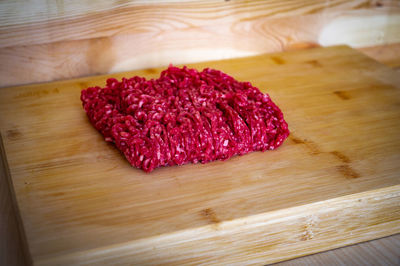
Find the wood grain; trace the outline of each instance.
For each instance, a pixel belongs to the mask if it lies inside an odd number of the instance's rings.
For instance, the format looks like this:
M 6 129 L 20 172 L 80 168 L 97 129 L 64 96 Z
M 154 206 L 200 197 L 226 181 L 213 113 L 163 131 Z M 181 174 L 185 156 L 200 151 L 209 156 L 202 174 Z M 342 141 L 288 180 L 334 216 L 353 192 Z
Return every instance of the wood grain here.
M 375 46 L 371 47 L 359 48 L 360 51 L 372 58 L 393 68 L 400 68 L 400 44 L 391 44 L 389 45 Z
M 321 45 L 326 46 L 340 44 L 348 44 L 354 47 L 366 47 L 400 42 L 400 5 L 398 1 L 336 0 L 274 1 L 186 1 L 182 2 L 164 1 L 151 2 L 143 1 L 98 1 L 94 2 L 68 1 L 0 1 L 0 86 L 6 86 L 64 79 L 76 77 L 163 66 L 173 63 L 175 64 L 240 57 Z
M 316 254 L 274 264 L 274 266 L 288 266 L 323 265 L 363 265 L 367 266 L 384 265 L 399 265 L 400 261 L 400 234 L 363 243 Z
M 206 263 L 241 265 L 244 261 L 248 264 L 264 264 L 299 256 L 299 254 L 308 254 L 341 246 L 345 244 L 352 244 L 354 240 L 363 241 L 370 238 L 386 236 L 389 230 L 400 232 L 399 217 L 400 185 L 388 189 L 377 190 L 366 193 L 355 194 L 350 197 L 342 197 L 334 200 L 271 213 L 241 220 L 216 224 L 194 230 L 182 231 L 148 240 L 130 242 L 90 251 L 83 251 L 56 257 L 49 257 L 38 261 L 38 265 L 68 265 L 82 263 L 86 260 L 92 263 L 99 262 L 109 265 L 113 265 L 117 261 L 122 264 L 133 263 L 142 265 L 159 264 L 171 264 L 176 265 Z M 340 244 L 337 238 L 332 238 L 332 231 L 340 235 Z M 391 218 L 382 218 L 392 211 L 394 205 L 396 213 L 391 213 Z M 344 228 L 339 228 L 338 224 L 350 224 Z M 366 220 L 368 229 L 364 228 Z M 318 241 L 313 240 L 318 237 Z
M 223 162 L 158 169 L 150 175 L 131 168 L 114 148 L 106 144 L 87 121 L 79 103 L 79 91 L 88 86 L 104 83 L 105 76 L 53 83 L 2 89 L 0 100 L 0 131 L 4 138 L 5 148 L 26 234 L 33 260 L 40 264 L 98 262 L 179 263 L 217 261 L 221 263 L 244 262 L 265 263 L 278 261 L 392 234 L 400 231 L 399 148 L 398 130 L 399 108 L 399 78 L 396 72 L 346 47 L 333 47 L 240 59 L 194 64 L 197 69 L 208 65 L 225 71 L 242 80 L 250 80 L 262 89 L 267 88 L 271 96 L 283 109 L 292 131 L 291 137 L 277 152 L 255 153 Z M 114 75 L 118 77 L 134 75 L 157 76 L 158 68 Z

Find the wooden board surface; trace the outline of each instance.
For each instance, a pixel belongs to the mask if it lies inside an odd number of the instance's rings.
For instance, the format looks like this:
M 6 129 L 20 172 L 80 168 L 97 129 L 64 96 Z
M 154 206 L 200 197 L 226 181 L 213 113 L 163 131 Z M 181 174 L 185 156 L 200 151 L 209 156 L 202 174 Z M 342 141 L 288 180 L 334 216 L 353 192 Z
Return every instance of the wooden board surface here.
M 167 65 L 171 62 L 184 63 L 240 57 L 322 45 L 323 46 L 346 44 L 355 47 L 364 47 L 388 44 L 400 43 L 400 2 L 396 0 L 300 0 L 282 1 L 278 0 L 260 1 L 237 0 L 233 1 L 175 1 L 165 0 L 143 1 L 132 0 L 114 1 L 105 0 L 89 1 L 47 1 L 43 0 L 27 1 L 3 0 L 0 4 L 0 63 L 0 87 L 63 79 Z
M 276 151 L 252 154 L 206 165 L 190 165 L 158 169 L 149 175 L 132 168 L 112 145 L 107 145 L 88 122 L 80 104 L 80 90 L 88 86 L 104 84 L 105 76 L 14 88 L 2 89 L 0 100 L 0 128 L 11 179 L 31 256 L 37 264 L 104 262 L 170 263 L 231 262 L 268 263 L 388 235 L 400 232 L 400 140 L 398 136 L 400 112 L 400 79 L 396 72 L 347 47 L 332 47 L 225 61 L 217 61 L 192 65 L 200 69 L 206 66 L 218 68 L 242 80 L 248 80 L 270 94 L 273 100 L 282 108 L 292 133 L 289 139 Z M 136 74 L 155 78 L 159 73 L 159 68 L 113 75 L 119 77 Z

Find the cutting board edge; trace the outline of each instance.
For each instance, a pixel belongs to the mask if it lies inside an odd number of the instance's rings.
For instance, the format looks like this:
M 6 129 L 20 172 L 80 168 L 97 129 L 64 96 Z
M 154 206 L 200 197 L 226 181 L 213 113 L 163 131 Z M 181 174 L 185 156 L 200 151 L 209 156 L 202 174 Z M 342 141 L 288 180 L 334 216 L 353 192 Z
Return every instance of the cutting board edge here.
M 32 265 L 33 262 L 26 234 L 24 227 L 23 221 L 17 199 L 10 171 L 7 157 L 3 140 L 3 136 L 0 131 L 0 169 L 1 173 L 6 180 L 5 180 L 8 185 L 8 189 L 9 189 L 13 207 L 17 222 L 17 227 L 19 232 L 19 236 L 22 244 L 21 245 L 22 251 L 24 255 L 24 261 L 26 265 Z
M 400 201 L 400 184 L 348 195 L 303 205 L 240 218 L 230 221 L 226 221 L 141 239 L 84 251 L 43 258 L 34 261 L 34 265 L 68 265 L 82 262 L 93 263 L 101 261 L 108 265 L 113 263 L 118 256 L 119 262 L 148 264 L 177 263 L 204 263 L 211 262 L 219 264 L 244 262 L 257 264 L 261 263 L 268 264 L 312 254 L 400 233 L 400 207 L 393 204 Z M 208 245 L 215 256 L 195 258 L 201 251 L 196 252 L 196 247 L 203 247 Z M 335 222 L 337 217 L 341 225 L 333 224 L 332 229 L 343 227 L 342 231 L 346 234 L 338 232 L 332 234 L 327 225 L 317 227 L 322 223 Z M 273 242 L 248 241 L 249 237 L 258 238 L 264 235 L 272 237 Z M 378 222 L 383 218 L 387 218 L 388 212 L 383 210 L 393 206 L 398 208 L 392 212 L 394 216 L 388 221 Z M 343 218 L 340 214 L 346 213 L 345 206 L 352 215 Z M 362 227 L 351 228 L 356 224 L 372 224 Z M 295 242 L 291 241 L 292 236 L 297 237 Z M 275 233 L 277 228 L 281 228 L 281 232 Z M 225 256 L 226 252 L 233 255 L 229 257 Z M 354 218 L 355 213 L 360 215 Z M 371 217 L 362 217 L 366 215 Z M 288 242 L 289 246 L 285 247 Z

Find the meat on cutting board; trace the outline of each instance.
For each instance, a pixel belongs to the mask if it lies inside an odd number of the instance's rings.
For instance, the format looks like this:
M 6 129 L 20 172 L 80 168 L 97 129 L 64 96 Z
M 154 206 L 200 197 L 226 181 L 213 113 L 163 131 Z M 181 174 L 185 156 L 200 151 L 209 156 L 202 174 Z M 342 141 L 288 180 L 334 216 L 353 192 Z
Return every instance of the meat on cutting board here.
M 207 68 L 200 72 L 186 67 L 180 68 L 171 66 L 162 72 L 159 78 L 149 80 L 136 76 L 129 79 L 123 78 L 120 82 L 112 78 L 107 80 L 106 88 L 92 87 L 82 91 L 81 98 L 85 110 L 93 126 L 102 133 L 106 141 L 112 142 L 125 156 L 131 165 L 149 172 L 160 166 L 182 165 L 189 162 L 196 163 L 205 163 L 217 160 L 224 160 L 236 155 L 241 155 L 254 151 L 272 150 L 280 146 L 289 134 L 288 126 L 280 109 L 273 103 L 268 94 L 264 94 L 248 82 L 240 82 L 220 71 Z

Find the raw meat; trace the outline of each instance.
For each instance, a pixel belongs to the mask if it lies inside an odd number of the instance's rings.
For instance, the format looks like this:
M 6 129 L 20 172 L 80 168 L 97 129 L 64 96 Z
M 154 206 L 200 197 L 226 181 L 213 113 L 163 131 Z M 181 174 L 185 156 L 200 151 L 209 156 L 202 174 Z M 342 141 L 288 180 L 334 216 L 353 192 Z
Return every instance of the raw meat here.
M 149 80 L 136 76 L 129 79 L 123 78 L 121 82 L 112 78 L 108 79 L 106 88 L 92 87 L 82 91 L 81 96 L 82 103 L 91 123 L 104 136 L 106 141 L 114 143 L 125 156 L 131 165 L 149 172 L 160 166 L 182 165 L 189 162 L 196 163 L 205 163 L 217 160 L 224 160 L 236 155 L 241 155 L 254 151 L 272 150 L 280 146 L 290 133 L 281 111 L 271 100 L 269 96 L 247 82 L 240 82 L 220 71 L 207 68 L 200 72 L 186 67 L 180 68 L 171 66 L 162 72 L 159 78 Z

